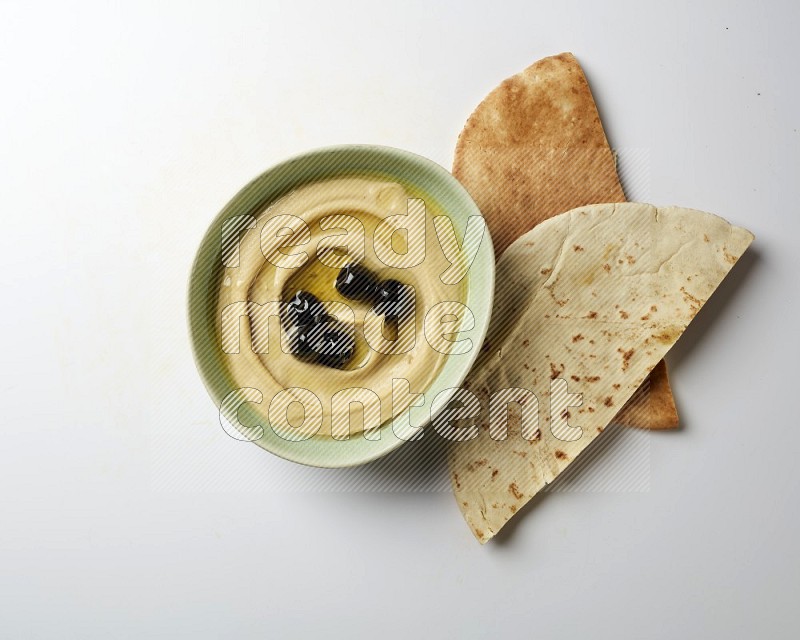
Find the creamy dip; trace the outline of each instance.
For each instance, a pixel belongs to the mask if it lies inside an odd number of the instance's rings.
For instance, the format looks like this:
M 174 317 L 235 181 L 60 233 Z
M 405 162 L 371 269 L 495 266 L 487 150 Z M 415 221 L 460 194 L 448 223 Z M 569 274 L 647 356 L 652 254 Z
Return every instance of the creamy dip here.
M 439 373 L 448 355 L 438 342 L 425 335 L 425 316 L 431 314 L 436 324 L 451 321 L 446 333 L 455 333 L 463 316 L 444 313 L 442 301 L 465 302 L 466 279 L 447 285 L 440 276 L 452 265 L 438 238 L 432 217 L 442 215 L 433 201 L 420 199 L 401 184 L 371 177 L 343 177 L 304 185 L 270 204 L 238 238 L 238 263 L 223 268 L 218 300 L 217 329 L 228 373 L 236 387 L 256 389 L 264 395 L 256 411 L 263 416 L 262 425 L 297 435 L 342 438 L 383 424 L 415 402 L 414 394 L 424 392 Z M 281 322 L 279 306 L 292 298 L 299 289 L 314 294 L 337 321 L 351 328 L 356 350 L 347 366 L 336 368 L 302 360 L 292 353 L 285 323 Z M 333 285 L 341 268 L 357 261 L 381 279 L 394 279 L 414 288 L 415 314 L 394 329 L 377 315 L 369 302 L 354 301 L 341 296 Z M 393 403 L 393 380 L 406 380 L 408 385 L 396 383 Z M 408 225 L 413 231 L 397 230 Z

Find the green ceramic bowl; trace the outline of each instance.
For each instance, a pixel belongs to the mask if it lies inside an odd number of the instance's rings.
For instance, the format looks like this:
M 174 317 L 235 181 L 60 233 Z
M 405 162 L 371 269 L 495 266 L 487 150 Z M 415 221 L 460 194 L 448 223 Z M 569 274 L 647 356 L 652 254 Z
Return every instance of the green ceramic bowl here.
M 345 175 L 375 175 L 399 182 L 434 203 L 451 218 L 458 236 L 462 241 L 469 216 L 481 215 L 476 205 L 462 186 L 449 172 L 428 159 L 399 149 L 368 145 L 345 145 L 314 150 L 287 160 L 268 170 L 244 187 L 216 217 L 203 239 L 192 268 L 188 296 L 188 309 L 191 338 L 196 362 L 206 387 L 218 408 L 235 386 L 227 373 L 215 326 L 215 317 L 222 270 L 221 234 L 223 222 L 234 216 L 257 215 L 271 202 L 303 184 Z M 240 424 L 254 427 L 251 439 L 263 448 L 285 459 L 320 467 L 346 467 L 368 462 L 388 453 L 407 441 L 397 436 L 390 420 L 369 440 L 362 434 L 353 434 L 347 441 L 318 436 L 302 441 L 290 441 L 279 436 L 252 409 L 255 405 L 247 401 L 238 408 Z M 438 375 L 424 394 L 425 405 L 407 410 L 395 422 L 402 425 L 411 419 L 416 426 L 430 421 L 432 400 L 441 392 L 440 400 L 448 398 L 448 389 L 455 389 L 462 383 L 478 354 L 488 327 L 493 302 L 495 267 L 493 247 L 487 231 L 467 276 L 466 304 L 474 315 L 475 327 L 467 334 L 473 341 L 473 348 L 468 354 L 448 357 Z M 428 428 L 423 437 L 440 437 Z

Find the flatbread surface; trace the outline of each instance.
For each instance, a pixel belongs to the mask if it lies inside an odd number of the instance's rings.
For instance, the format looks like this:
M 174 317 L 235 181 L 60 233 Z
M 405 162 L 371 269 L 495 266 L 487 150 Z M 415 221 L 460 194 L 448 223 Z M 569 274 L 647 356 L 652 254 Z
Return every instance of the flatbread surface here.
M 647 204 L 629 203 L 584 206 L 543 222 L 513 243 L 497 263 L 496 314 L 505 321 L 491 324 L 485 350 L 464 385 L 477 396 L 481 410 L 478 437 L 449 445 L 448 461 L 454 493 L 462 513 L 477 539 L 484 544 L 528 501 L 555 478 L 600 435 L 676 341 L 754 238 L 749 232 L 711 214 L 676 207 L 658 208 Z M 506 439 L 498 439 L 499 417 L 510 413 L 493 409 L 493 398 L 525 406 L 517 417 L 508 418 Z M 531 437 L 530 419 L 536 407 L 538 435 Z

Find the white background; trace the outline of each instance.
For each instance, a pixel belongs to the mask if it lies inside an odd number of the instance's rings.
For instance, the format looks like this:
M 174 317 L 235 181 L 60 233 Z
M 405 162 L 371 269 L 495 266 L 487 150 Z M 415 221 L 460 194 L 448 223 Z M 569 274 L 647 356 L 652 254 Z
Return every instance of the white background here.
M 797 336 L 800 218 L 800 92 L 798 85 L 800 14 L 797 3 L 643 2 L 577 3 L 561 0 L 545 3 L 460 2 L 448 7 L 428 3 L 260 2 L 0 3 L 0 183 L 4 418 L 0 454 L 0 632 L 3 638 L 477 637 L 606 638 L 798 637 L 798 519 Z M 493 86 L 540 57 L 572 50 L 584 65 L 613 147 L 649 150 L 649 200 L 710 210 L 754 231 L 757 242 L 668 358 L 684 430 L 650 436 L 650 491 L 548 494 L 485 548 L 475 543 L 448 492 L 396 493 L 271 490 L 267 481 L 288 463 L 225 436 L 192 362 L 185 319 L 185 291 L 192 256 L 210 220 L 243 184 L 285 156 L 326 144 L 362 142 L 403 147 L 450 166 L 456 138 L 469 113 Z

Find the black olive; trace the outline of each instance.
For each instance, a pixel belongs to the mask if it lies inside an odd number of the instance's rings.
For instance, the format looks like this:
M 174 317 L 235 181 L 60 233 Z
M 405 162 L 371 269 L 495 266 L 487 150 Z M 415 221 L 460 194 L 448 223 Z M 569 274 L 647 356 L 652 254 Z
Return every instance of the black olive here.
M 325 321 L 327 316 L 323 305 L 314 295 L 307 291 L 299 290 L 290 301 L 283 306 L 283 320 L 289 327 L 296 326 L 301 327 L 319 323 Z
M 310 329 L 303 327 L 295 327 L 291 335 L 290 342 L 291 353 L 300 360 L 311 362 L 316 359 L 316 355 L 312 348 L 310 337 L 311 333 Z
M 296 326 L 291 330 L 290 339 L 291 351 L 294 356 L 303 361 L 319 364 L 334 368 L 343 368 L 353 357 L 355 350 L 355 338 L 330 315 L 326 315 L 321 322 L 304 326 Z
M 343 368 L 353 357 L 355 350 L 355 341 L 353 336 L 345 330 L 333 328 L 329 329 L 324 329 L 319 335 L 312 338 L 312 347 L 316 355 L 317 362 L 323 365 L 334 368 Z
M 369 269 L 357 263 L 351 263 L 344 266 L 339 272 L 335 281 L 335 288 L 341 295 L 349 299 L 365 301 L 373 301 L 378 285 L 378 279 Z
M 380 282 L 376 294 L 376 300 L 374 308 L 376 313 L 384 315 L 387 321 L 396 323 L 408 317 L 414 310 L 414 294 L 412 288 L 396 280 L 390 279 Z

